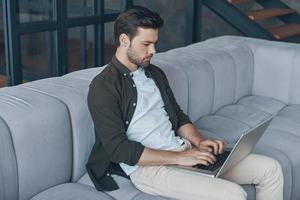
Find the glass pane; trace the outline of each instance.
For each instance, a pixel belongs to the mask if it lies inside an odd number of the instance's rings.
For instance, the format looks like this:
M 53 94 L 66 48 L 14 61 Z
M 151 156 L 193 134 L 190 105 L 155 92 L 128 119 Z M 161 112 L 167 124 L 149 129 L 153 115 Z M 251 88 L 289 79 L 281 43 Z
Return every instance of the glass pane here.
M 4 65 L 5 61 L 5 47 L 4 28 L 3 13 L 3 9 L 2 0 L 0 3 L 0 66 L 2 67 Z
M 67 17 L 75 17 L 90 16 L 94 14 L 94 0 L 67 0 Z
M 55 72 L 57 64 L 56 43 L 56 35 L 54 31 L 50 31 L 48 32 L 43 32 L 25 35 L 21 36 L 21 63 L 23 67 L 23 73 L 24 79 L 29 80 L 34 80 L 42 78 L 57 74 Z
M 49 20 L 55 20 L 55 11 L 54 0 L 20 0 L 19 3 L 19 13 L 20 21 L 21 23 L 28 22 L 40 21 Z
M 112 13 L 117 13 L 124 9 L 125 7 L 125 0 L 105 0 L 104 5 L 105 3 L 105 14 Z
M 164 25 L 159 31 L 159 38 L 156 47 L 157 52 L 165 51 L 171 49 L 186 45 L 186 38 L 189 32 L 189 25 L 191 22 L 187 20 L 187 14 L 186 12 L 191 1 L 173 0 L 165 0 L 163 1 L 159 0 L 145 1 L 133 0 L 134 5 L 142 6 L 156 12 L 161 16 L 164 21 Z M 166 9 L 168 5 L 172 6 L 172 9 Z
M 69 66 L 68 68 L 69 72 L 78 70 L 94 66 L 94 51 L 93 47 L 94 41 L 94 27 L 95 26 L 91 25 L 89 26 L 70 28 L 68 31 L 68 58 Z
M 0 5 L 0 87 L 2 87 L 6 86 L 5 65 L 5 46 L 4 33 L 4 29 L 3 12 L 3 5 L 1 0 Z
M 105 45 L 104 49 L 105 53 L 104 58 L 104 62 L 105 64 L 110 62 L 111 59 L 115 52 L 116 48 L 114 40 L 114 22 L 109 22 L 111 23 L 105 23 Z

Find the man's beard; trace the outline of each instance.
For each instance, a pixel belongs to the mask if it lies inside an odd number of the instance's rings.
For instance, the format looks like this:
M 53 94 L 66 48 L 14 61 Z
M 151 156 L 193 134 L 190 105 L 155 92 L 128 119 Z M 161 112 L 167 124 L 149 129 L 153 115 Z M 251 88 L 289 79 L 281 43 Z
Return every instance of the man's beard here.
M 144 60 L 140 58 L 136 56 L 136 55 L 133 51 L 131 47 L 130 47 L 127 52 L 127 56 L 130 62 L 138 66 L 139 67 L 140 67 L 144 68 L 149 66 L 151 57 L 152 57 L 152 55 L 148 57 L 147 58 L 148 61 L 142 61 Z

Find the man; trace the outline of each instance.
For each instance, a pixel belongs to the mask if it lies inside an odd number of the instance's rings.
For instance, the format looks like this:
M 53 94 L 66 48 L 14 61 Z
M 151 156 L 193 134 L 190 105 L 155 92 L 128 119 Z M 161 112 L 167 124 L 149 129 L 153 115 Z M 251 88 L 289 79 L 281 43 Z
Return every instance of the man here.
M 257 200 L 283 200 L 283 178 L 281 168 L 277 161 L 265 156 L 251 154 L 220 178 L 210 178 L 174 169 L 165 165 L 173 164 L 191 166 L 198 164 L 210 165 L 216 161 L 216 155 L 223 153 L 225 146 L 223 141 L 205 139 L 193 125 L 177 104 L 166 77 L 162 70 L 150 63 L 151 57 L 156 53 L 155 46 L 158 39 L 158 29 L 163 25 L 163 21 L 158 14 L 141 7 L 135 7 L 125 11 L 118 16 L 115 23 L 115 39 L 117 46 L 117 50 L 111 62 L 100 74 L 95 77 L 90 86 L 88 97 L 88 104 L 95 125 L 96 137 L 96 142 L 91 153 L 87 166 L 88 172 L 97 190 L 113 190 L 119 188 L 110 174 L 123 171 L 128 175 L 135 186 L 142 191 L 150 194 L 179 199 L 220 199 L 241 200 L 246 199 L 246 193 L 239 184 L 256 184 Z

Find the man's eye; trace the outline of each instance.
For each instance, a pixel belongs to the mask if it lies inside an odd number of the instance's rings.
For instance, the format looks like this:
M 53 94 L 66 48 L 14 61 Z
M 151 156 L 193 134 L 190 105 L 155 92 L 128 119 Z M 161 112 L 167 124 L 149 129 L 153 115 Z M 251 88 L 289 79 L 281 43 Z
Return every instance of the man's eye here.
M 144 45 L 144 46 L 148 46 L 151 45 L 147 43 L 145 44 Z

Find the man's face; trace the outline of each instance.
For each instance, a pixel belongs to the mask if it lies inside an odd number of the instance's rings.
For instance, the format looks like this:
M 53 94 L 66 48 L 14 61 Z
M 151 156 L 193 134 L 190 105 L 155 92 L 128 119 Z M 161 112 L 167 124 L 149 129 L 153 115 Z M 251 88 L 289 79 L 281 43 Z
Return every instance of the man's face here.
M 127 50 L 127 56 L 129 61 L 137 66 L 146 67 L 150 64 L 150 61 L 152 57 L 156 52 L 155 47 L 155 45 L 158 39 L 158 30 L 156 29 L 146 28 L 140 28 L 140 26 L 137 30 L 137 36 L 133 37 Z

